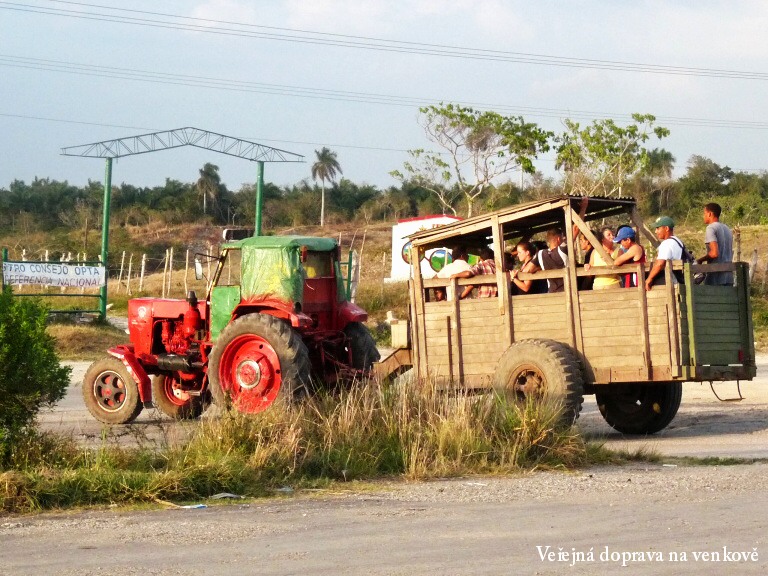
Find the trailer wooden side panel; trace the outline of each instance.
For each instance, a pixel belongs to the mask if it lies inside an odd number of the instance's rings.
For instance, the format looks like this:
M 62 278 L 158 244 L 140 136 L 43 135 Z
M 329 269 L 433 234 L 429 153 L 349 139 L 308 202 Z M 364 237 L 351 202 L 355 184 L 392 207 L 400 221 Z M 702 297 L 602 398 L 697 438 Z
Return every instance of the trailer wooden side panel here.
M 694 346 L 696 366 L 739 364 L 743 362 L 746 344 L 743 340 L 746 320 L 740 310 L 738 289 L 734 287 L 720 286 L 694 285 L 691 291 L 693 300 L 694 320 Z

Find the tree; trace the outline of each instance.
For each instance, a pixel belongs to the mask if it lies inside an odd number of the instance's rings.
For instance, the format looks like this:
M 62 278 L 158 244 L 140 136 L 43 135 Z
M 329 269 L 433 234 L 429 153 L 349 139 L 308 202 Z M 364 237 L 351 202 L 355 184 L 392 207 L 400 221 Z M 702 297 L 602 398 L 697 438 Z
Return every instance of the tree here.
M 203 200 L 203 213 L 207 213 L 207 201 L 209 198 L 214 206 L 218 198 L 221 179 L 218 173 L 219 167 L 210 163 L 206 163 L 203 168 L 199 170 L 200 176 L 196 184 L 197 191 Z
M 642 145 L 654 135 L 660 139 L 669 135 L 669 130 L 660 126 L 654 126 L 656 118 L 652 115 L 633 114 L 632 118 L 637 123 L 624 127 L 618 126 L 612 119 L 596 120 L 589 126 L 582 128 L 579 123 L 568 119 L 564 121 L 566 131 L 557 138 L 558 143 L 556 169 L 563 169 L 565 173 L 565 188 L 569 193 L 588 196 L 598 194 L 609 196 L 616 194 L 622 195 L 624 183 L 641 169 L 648 162 L 648 152 Z
M 320 179 L 322 188 L 321 193 L 320 225 L 324 227 L 325 215 L 325 180 L 333 181 L 337 173 L 341 174 L 342 172 L 340 165 L 337 159 L 337 154 L 325 146 L 319 151 L 315 150 L 316 156 L 316 162 L 312 165 L 311 174 L 313 180 Z
M 670 193 L 674 185 L 673 174 L 674 164 L 676 160 L 672 153 L 665 149 L 661 148 L 655 148 L 647 153 L 647 161 L 642 171 L 650 178 L 650 191 L 652 195 L 658 193 L 657 207 L 659 211 L 665 211 L 669 209 L 670 205 Z
M 701 205 L 716 197 L 729 194 L 728 183 L 735 173 L 727 166 L 720 166 L 711 159 L 698 155 L 692 155 L 689 160 L 686 174 L 677 181 L 675 188 L 675 213 L 679 215 L 688 215 L 692 209 L 700 209 Z
M 35 416 L 43 406 L 50 406 L 65 396 L 68 385 L 71 368 L 60 366 L 53 337 L 45 331 L 48 311 L 35 300 L 13 297 L 9 287 L 0 291 L 0 470 L 9 457 L 14 443 L 18 435 L 33 425 Z
M 492 111 L 483 112 L 458 105 L 442 104 L 421 108 L 420 122 L 428 139 L 447 152 L 447 161 L 438 153 L 415 150 L 409 151 L 413 161 L 404 163 L 405 172 L 394 171 L 390 174 L 402 182 L 409 180 L 431 191 L 438 199 L 444 211 L 448 210 L 456 214 L 456 201 L 463 196 L 467 206 L 467 215 L 472 217 L 474 201 L 483 194 L 496 178 L 514 170 L 522 170 L 529 173 L 534 173 L 533 160 L 539 153 L 549 150 L 548 140 L 553 134 L 542 130 L 532 123 L 526 123 L 522 117 L 504 116 Z

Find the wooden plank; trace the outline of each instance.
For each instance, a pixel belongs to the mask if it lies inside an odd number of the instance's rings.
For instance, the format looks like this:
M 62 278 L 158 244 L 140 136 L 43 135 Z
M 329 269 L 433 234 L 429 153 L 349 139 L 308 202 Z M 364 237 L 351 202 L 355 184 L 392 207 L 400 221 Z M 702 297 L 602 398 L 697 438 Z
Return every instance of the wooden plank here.
M 562 339 L 567 341 L 567 337 L 563 338 L 567 333 L 567 326 L 564 319 L 559 322 L 549 322 L 545 324 L 534 323 L 534 324 L 521 322 L 520 324 L 515 323 L 515 334 L 517 334 L 517 340 L 520 340 L 524 338 L 531 338 L 531 334 L 535 335 L 539 333 L 545 334 L 558 334 L 558 340 Z
M 447 336 L 447 341 L 448 345 L 446 349 L 447 355 L 447 361 L 449 372 L 449 376 L 452 381 L 455 377 L 454 366 L 454 352 L 452 344 L 452 333 L 451 326 L 452 318 L 447 316 L 445 319 L 446 324 Z M 460 359 L 458 363 L 460 364 Z M 429 358 L 432 360 L 432 357 Z M 428 338 L 429 341 L 429 335 Z
M 530 327 L 516 328 L 516 341 L 535 338 L 538 339 L 549 339 L 568 344 L 567 334 L 562 325 L 558 328 L 553 328 L 539 329 L 535 327 Z
M 420 255 L 420 249 L 412 245 L 411 250 L 411 264 L 412 278 L 414 286 L 414 303 L 417 313 L 414 323 L 417 332 L 418 340 L 418 347 L 416 351 L 416 362 L 417 374 L 422 377 L 428 376 L 427 365 L 427 351 L 425 330 L 423 324 L 418 327 L 419 316 L 423 319 L 425 314 L 423 277 L 421 276 Z
M 564 290 L 566 294 L 566 312 L 569 317 L 569 325 L 571 329 L 571 341 L 574 348 L 579 351 L 583 351 L 582 333 L 581 310 L 579 302 L 579 296 L 578 285 L 576 275 L 576 263 L 575 259 L 576 249 L 576 244 L 573 233 L 573 226 L 574 218 L 581 220 L 578 214 L 575 214 L 569 202 L 564 208 L 565 215 L 566 241 L 568 248 L 569 256 L 566 263 L 567 273 L 564 279 Z
M 706 350 L 700 351 L 700 365 L 720 365 L 739 364 L 738 350 Z
M 702 312 L 705 316 L 714 316 L 713 312 L 731 312 L 735 311 L 738 312 L 739 308 L 739 302 L 720 302 L 716 303 L 712 302 L 702 302 L 694 300 L 694 310 Z
M 564 310 L 564 301 L 565 301 L 563 293 L 546 293 L 542 294 L 536 294 L 514 295 L 510 299 L 514 307 L 517 303 L 528 307 L 537 306 L 549 306 L 553 307 L 560 306 Z
M 741 327 L 738 322 L 725 322 L 721 324 L 706 323 L 706 324 L 696 322 L 697 337 L 701 336 L 700 343 L 702 344 L 709 341 L 717 341 L 719 337 L 728 337 L 725 339 L 730 339 L 730 337 L 736 337 L 740 338 L 743 336 Z
M 670 266 L 665 266 L 664 272 L 666 285 L 664 286 L 667 297 L 669 328 L 669 332 L 670 336 L 669 340 L 670 360 L 671 363 L 670 368 L 673 374 L 679 375 L 680 365 L 680 340 L 678 326 L 678 310 L 676 300 L 676 293 L 675 286 L 672 282 L 672 271 Z M 689 339 L 691 338 L 689 333 Z
M 606 252 L 600 240 L 594 235 L 589 227 L 580 216 L 576 213 L 569 206 L 565 208 L 566 212 L 566 228 L 571 229 L 570 238 L 568 242 L 568 247 L 575 247 L 572 235 L 572 224 L 575 224 L 579 230 L 587 239 L 603 260 L 606 266 L 613 266 L 613 260 L 610 255 Z
M 462 314 L 461 325 L 462 328 L 476 326 L 485 326 L 490 330 L 503 329 L 503 319 L 493 317 L 489 318 L 485 318 L 481 316 L 466 316 L 466 314 Z M 440 330 L 444 325 L 445 314 L 439 317 L 431 316 L 424 321 L 424 325 L 429 329 L 433 329 Z M 454 330 L 459 325 L 454 321 L 453 326 Z M 449 315 L 453 317 L 450 313 Z
M 522 319 L 528 321 L 538 321 L 542 322 L 559 321 L 563 322 L 566 318 L 565 310 L 538 309 L 534 308 L 516 312 L 516 316 L 515 321 Z
M 629 216 L 635 226 L 646 238 L 654 248 L 658 248 L 660 242 L 656 236 L 645 224 L 635 206 L 633 206 Z
M 627 303 L 637 301 L 638 297 L 634 290 L 630 289 L 615 289 L 608 292 L 599 290 L 593 291 L 582 291 L 580 297 L 583 307 L 591 307 L 605 303 Z M 616 270 L 622 270 L 621 267 Z
M 640 369 L 646 370 L 646 364 L 639 350 L 632 356 L 611 354 L 610 350 L 593 350 L 587 349 L 585 353 L 585 357 L 588 363 L 594 368 L 620 366 L 634 366 Z M 668 355 L 666 351 L 660 355 L 652 355 L 652 362 L 655 364 L 666 364 L 668 360 Z
M 756 366 L 754 336 L 751 301 L 749 290 L 749 272 L 746 263 L 738 263 L 738 267 L 734 277 L 737 282 L 737 288 L 739 292 L 740 320 L 741 325 L 744 331 L 744 365 L 749 366 Z
M 493 242 L 498 290 L 499 309 L 499 313 L 503 320 L 503 326 L 505 342 L 509 346 L 514 340 L 514 329 L 511 316 L 510 295 L 510 283 L 508 277 L 508 273 L 504 265 L 504 244 L 503 231 L 498 216 L 494 216 L 492 224 Z

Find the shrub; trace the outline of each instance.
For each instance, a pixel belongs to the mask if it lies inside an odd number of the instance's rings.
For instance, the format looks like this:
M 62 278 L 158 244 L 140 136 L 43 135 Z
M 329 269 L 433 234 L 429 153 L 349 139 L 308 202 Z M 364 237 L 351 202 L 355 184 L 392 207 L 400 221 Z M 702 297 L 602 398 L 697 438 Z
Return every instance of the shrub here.
M 68 385 L 71 369 L 60 365 L 53 338 L 46 332 L 47 309 L 34 299 L 14 298 L 9 288 L 0 292 L 0 467 L 7 463 L 13 441 L 32 425 L 36 415 L 43 406 L 51 405 L 64 397 Z

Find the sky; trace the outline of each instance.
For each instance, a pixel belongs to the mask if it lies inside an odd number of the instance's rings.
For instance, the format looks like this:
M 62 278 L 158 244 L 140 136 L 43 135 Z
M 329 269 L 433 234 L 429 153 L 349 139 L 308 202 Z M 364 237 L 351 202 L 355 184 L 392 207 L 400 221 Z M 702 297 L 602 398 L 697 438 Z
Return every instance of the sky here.
M 315 151 L 325 146 L 336 152 L 345 178 L 384 187 L 397 183 L 388 173 L 403 166 L 409 149 L 431 147 L 418 123 L 419 107 L 449 101 L 522 117 L 554 132 L 562 132 L 565 117 L 587 124 L 596 118 L 612 118 L 623 124 L 632 113 L 653 114 L 672 134 L 647 146 L 667 148 L 677 158 L 676 174 L 684 173 L 688 159 L 696 153 L 739 171 L 768 170 L 768 40 L 768 7 L 763 1 L 585 0 L 562 1 L 469 0 L 177 0 L 87 1 L 20 0 L 0 3 L 0 186 L 5 188 L 15 179 L 53 178 L 79 185 L 104 178 L 104 160 L 60 155 L 65 147 L 191 126 L 302 154 L 305 163 L 268 163 L 265 180 L 287 186 L 309 178 Z M 255 163 L 189 147 L 121 158 L 113 166 L 113 182 L 145 186 L 162 185 L 166 177 L 193 183 L 205 162 L 218 164 L 222 180 L 233 190 L 256 179 Z M 536 160 L 537 170 L 557 178 L 551 151 Z

